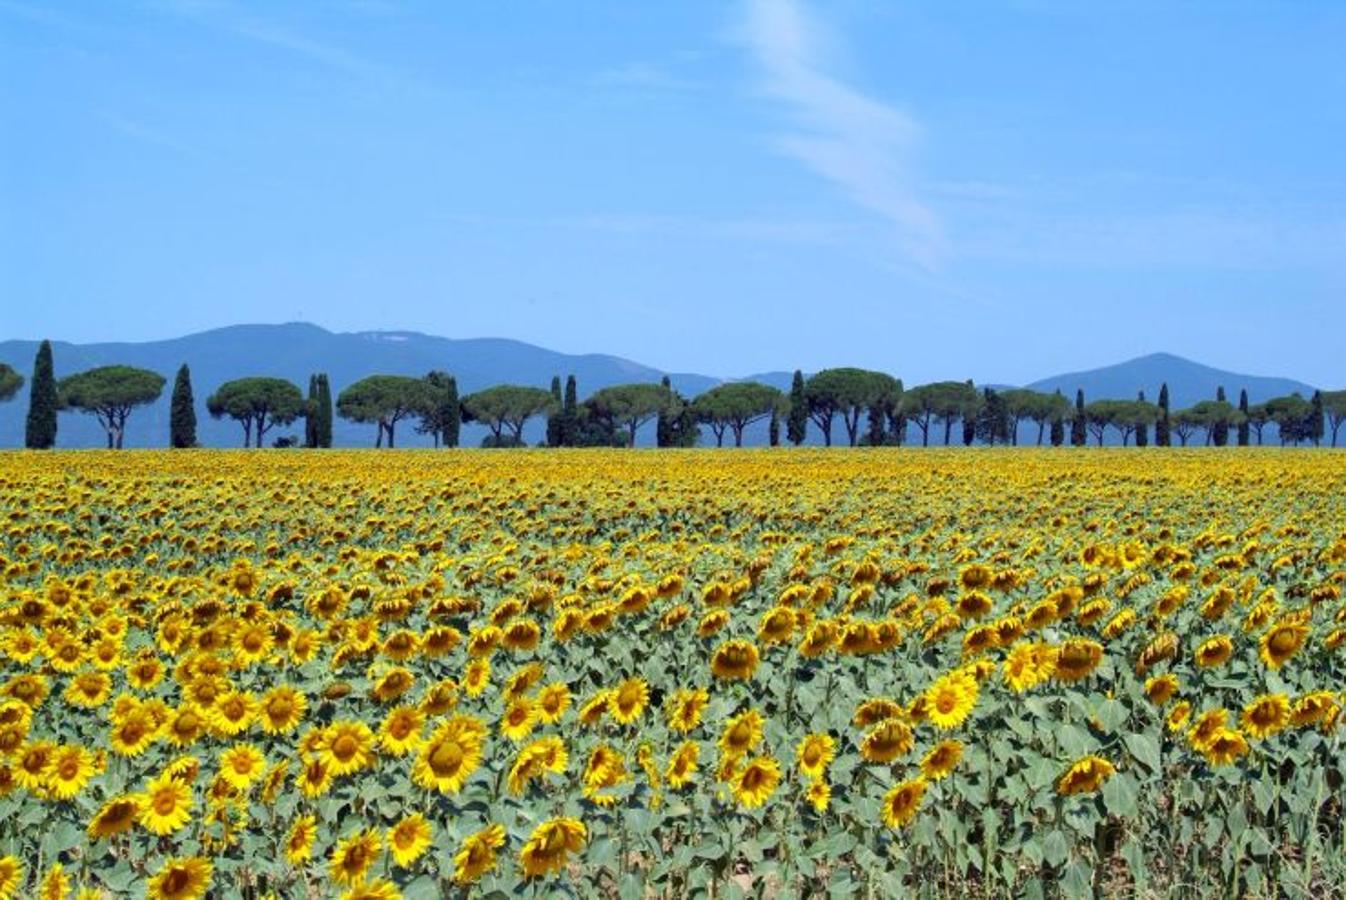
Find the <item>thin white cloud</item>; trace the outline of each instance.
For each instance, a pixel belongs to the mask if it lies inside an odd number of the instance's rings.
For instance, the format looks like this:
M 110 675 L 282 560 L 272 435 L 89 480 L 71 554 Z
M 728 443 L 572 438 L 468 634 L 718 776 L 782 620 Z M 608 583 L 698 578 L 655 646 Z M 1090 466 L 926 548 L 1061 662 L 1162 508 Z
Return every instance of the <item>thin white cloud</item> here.
M 947 253 L 941 222 L 920 197 L 909 160 L 921 133 L 918 123 L 906 113 L 862 93 L 826 72 L 819 48 L 821 28 L 795 0 L 749 0 L 743 38 L 763 72 L 763 87 L 766 93 L 786 104 L 793 113 L 797 128 L 775 140 L 778 147 L 842 189 L 853 201 L 891 223 L 906 256 L 925 268 L 935 268 Z

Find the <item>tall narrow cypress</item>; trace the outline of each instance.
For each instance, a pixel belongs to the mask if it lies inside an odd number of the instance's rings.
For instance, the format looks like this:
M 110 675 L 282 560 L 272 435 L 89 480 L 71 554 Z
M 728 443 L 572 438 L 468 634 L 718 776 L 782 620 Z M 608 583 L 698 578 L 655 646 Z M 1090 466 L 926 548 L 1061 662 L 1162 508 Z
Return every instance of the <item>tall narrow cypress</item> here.
M 673 446 L 675 439 L 675 419 L 679 411 L 673 403 L 668 403 L 658 413 L 656 425 L 656 447 L 665 448 Z M 665 374 L 661 379 L 661 385 L 672 397 L 673 393 L 669 377 Z
M 458 388 L 455 377 L 450 375 L 445 386 L 444 405 L 445 412 L 441 426 L 441 443 L 444 448 L 454 448 L 459 445 L 462 413 Z
M 1223 447 L 1227 445 L 1229 434 L 1229 422 L 1222 419 L 1214 424 L 1211 433 L 1212 441 L 1215 446 Z M 1227 402 L 1224 388 L 1221 385 L 1217 389 L 1216 402 Z
M 318 396 L 315 435 L 315 446 L 319 448 L 331 448 L 333 443 L 333 404 L 328 376 L 324 373 L 319 373 L 316 377 Z
M 805 390 L 805 383 L 801 370 L 795 370 L 793 377 L 789 400 L 790 404 L 786 430 L 787 439 L 793 444 L 797 446 L 805 440 L 809 415 Z
M 1240 395 L 1239 408 L 1241 416 L 1237 429 L 1237 445 L 1243 447 L 1250 445 L 1250 425 L 1248 419 L 1249 403 L 1246 389 L 1241 389 Z
M 768 435 L 770 447 L 775 447 L 779 446 L 781 436 L 780 417 L 778 412 L 773 410 L 770 418 Z
M 561 446 L 574 447 L 579 443 L 579 418 L 577 394 L 577 384 L 574 374 L 567 377 L 564 395 Z
M 1166 447 L 1171 446 L 1170 407 L 1168 386 L 1165 381 L 1161 387 L 1158 403 L 1159 409 L 1159 417 L 1156 423 L 1155 432 L 1155 442 L 1157 446 Z
M 318 447 L 317 431 L 320 414 L 318 410 L 319 392 L 316 374 L 311 374 L 308 389 L 305 413 L 305 429 L 304 448 L 314 448 Z
M 1149 443 L 1149 427 L 1147 423 L 1142 420 L 1138 417 L 1135 440 L 1137 447 L 1146 447 Z M 1138 394 L 1138 402 L 1143 405 L 1146 401 L 1145 394 L 1142 389 Z
M 1077 389 L 1077 392 L 1074 415 L 1071 422 L 1070 439 L 1071 446 L 1082 447 L 1086 445 L 1087 437 L 1084 395 L 1082 389 Z
M 1306 430 L 1306 436 L 1312 440 L 1315 447 L 1320 445 L 1325 433 L 1324 412 L 1324 401 L 1320 390 L 1315 390 L 1311 402 L 1311 411 Z
M 548 447 L 556 447 L 561 446 L 561 439 L 563 408 L 563 400 L 561 383 L 559 377 L 554 375 L 550 384 L 550 392 L 552 396 L 553 406 L 548 416 L 546 426 L 546 442 Z
M 1062 412 L 1059 412 L 1052 417 L 1050 425 L 1050 444 L 1054 447 L 1061 447 L 1065 441 L 1065 435 L 1064 416 Z M 1059 387 L 1056 391 L 1056 397 L 1062 397 Z M 1058 406 L 1065 406 L 1064 401 Z
M 56 444 L 58 397 L 50 341 L 44 340 L 37 351 L 30 391 L 30 404 L 26 421 L 25 446 L 30 449 L 50 449 Z
M 178 368 L 170 403 L 170 446 L 174 448 L 191 448 L 197 445 L 196 427 L 197 423 L 189 367 L 185 362 Z

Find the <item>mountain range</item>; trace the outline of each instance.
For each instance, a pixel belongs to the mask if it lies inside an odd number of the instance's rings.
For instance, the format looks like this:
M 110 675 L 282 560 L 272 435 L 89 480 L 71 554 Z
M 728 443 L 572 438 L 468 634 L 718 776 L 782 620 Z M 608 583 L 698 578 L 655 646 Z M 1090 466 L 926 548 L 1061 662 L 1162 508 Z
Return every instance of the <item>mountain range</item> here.
M 689 397 L 730 379 L 759 381 L 789 391 L 791 371 L 776 371 L 731 378 L 690 373 L 669 373 L 617 356 L 601 354 L 569 355 L 519 341 L 495 338 L 456 339 L 403 331 L 335 333 L 309 323 L 235 325 L 165 340 L 135 343 L 51 344 L 57 378 L 102 365 L 124 364 L 158 371 L 169 382 L 159 402 L 133 412 L 127 427 L 126 446 L 163 446 L 168 432 L 168 393 L 179 364 L 190 365 L 197 406 L 199 439 L 207 446 L 235 446 L 241 442 L 241 429 L 231 421 L 214 421 L 204 411 L 204 399 L 222 382 L 249 374 L 288 378 L 305 390 L 311 372 L 327 372 L 335 393 L 362 377 L 377 373 L 420 376 L 436 368 L 454 373 L 463 394 L 504 382 L 547 386 L 554 375 L 575 375 L 582 397 L 607 385 L 658 380 L 667 373 L 674 388 Z M 1059 390 L 1073 399 L 1076 389 L 1084 389 L 1086 399 L 1131 398 L 1141 391 L 1155 401 L 1161 383 L 1168 382 L 1172 409 L 1213 397 L 1222 385 L 1233 403 L 1245 388 L 1252 403 L 1297 391 L 1308 397 L 1315 388 L 1294 379 L 1246 375 L 1215 369 L 1171 354 L 1157 353 L 1102 368 L 1047 377 L 1027 386 L 1041 391 Z M 59 424 L 58 447 L 102 446 L 103 433 L 91 416 L 63 412 Z M 21 446 L 27 403 L 27 384 L 11 402 L 0 405 L 0 446 Z M 28 340 L 0 341 L 0 360 L 29 378 L 38 342 Z M 336 420 L 334 435 L 337 446 L 373 445 L 374 428 Z M 405 437 L 399 429 L 399 446 L 428 445 L 430 440 L 406 429 Z M 464 447 L 477 444 L 485 431 L 468 425 L 462 435 Z M 525 434 L 533 442 L 540 437 L 543 425 L 536 421 Z M 302 434 L 302 422 L 271 434 Z M 756 444 L 766 441 L 764 428 L 749 435 Z

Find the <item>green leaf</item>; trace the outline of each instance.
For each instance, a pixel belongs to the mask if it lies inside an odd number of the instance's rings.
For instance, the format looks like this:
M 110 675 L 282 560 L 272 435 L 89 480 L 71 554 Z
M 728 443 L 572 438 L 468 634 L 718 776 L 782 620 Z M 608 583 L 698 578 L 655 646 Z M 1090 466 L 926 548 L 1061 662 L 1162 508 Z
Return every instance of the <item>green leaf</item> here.
M 1104 801 L 1108 810 L 1112 815 L 1124 818 L 1136 816 L 1138 811 L 1136 795 L 1136 785 L 1133 779 L 1125 773 L 1117 773 L 1104 783 L 1102 792 Z
M 1062 892 L 1065 897 L 1072 898 L 1092 897 L 1092 868 L 1082 860 L 1076 858 L 1065 870 L 1061 884 Z
M 1127 749 L 1134 758 L 1141 763 L 1152 773 L 1158 772 L 1161 767 L 1161 756 L 1159 743 L 1155 738 L 1147 734 L 1137 732 L 1128 734 L 1125 738 Z
M 1043 842 L 1042 851 L 1044 861 L 1055 868 L 1061 866 L 1069 856 L 1069 843 L 1064 833 L 1058 829 L 1052 829 Z

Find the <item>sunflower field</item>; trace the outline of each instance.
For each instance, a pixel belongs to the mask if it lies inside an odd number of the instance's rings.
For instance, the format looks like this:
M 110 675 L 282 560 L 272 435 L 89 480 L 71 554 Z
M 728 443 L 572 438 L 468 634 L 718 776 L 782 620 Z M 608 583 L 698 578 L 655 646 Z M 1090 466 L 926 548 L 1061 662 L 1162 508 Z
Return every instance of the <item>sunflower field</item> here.
M 0 468 L 0 897 L 309 898 L 808 896 L 1329 896 L 1346 881 L 1341 703 L 1346 654 L 1346 455 L 1324 451 L 1113 450 L 807 451 L 152 451 L 3 454 Z

